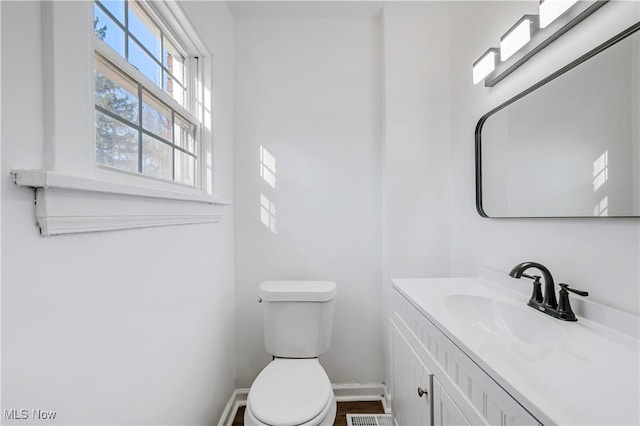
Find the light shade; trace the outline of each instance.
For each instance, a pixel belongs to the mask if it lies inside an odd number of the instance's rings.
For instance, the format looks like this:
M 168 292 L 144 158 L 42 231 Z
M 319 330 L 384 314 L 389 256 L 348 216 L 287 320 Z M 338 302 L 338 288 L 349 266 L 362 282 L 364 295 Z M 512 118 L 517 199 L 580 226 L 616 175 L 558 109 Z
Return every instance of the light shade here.
M 539 7 L 539 24 L 540 28 L 544 28 L 552 22 L 570 8 L 578 2 L 578 0 L 541 0 Z
M 494 48 L 489 48 L 473 65 L 473 84 L 476 84 L 483 80 L 485 77 L 495 70 L 497 59 L 498 53 L 498 49 Z
M 525 15 L 504 35 L 500 38 L 500 57 L 501 61 L 505 61 L 526 44 L 531 39 L 531 35 L 537 26 L 537 17 L 533 15 Z

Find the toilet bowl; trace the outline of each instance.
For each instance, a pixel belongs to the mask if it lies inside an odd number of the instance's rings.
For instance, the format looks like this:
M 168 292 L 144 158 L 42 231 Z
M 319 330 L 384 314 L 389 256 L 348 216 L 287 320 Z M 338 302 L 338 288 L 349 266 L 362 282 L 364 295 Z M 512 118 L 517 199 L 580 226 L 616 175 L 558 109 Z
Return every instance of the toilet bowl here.
M 324 370 L 316 358 L 310 359 L 290 359 L 276 358 L 262 370 L 251 387 L 247 401 L 244 417 L 244 425 L 251 425 L 287 426 L 302 425 L 307 426 L 326 425 L 333 425 L 336 415 L 337 406 L 331 384 Z

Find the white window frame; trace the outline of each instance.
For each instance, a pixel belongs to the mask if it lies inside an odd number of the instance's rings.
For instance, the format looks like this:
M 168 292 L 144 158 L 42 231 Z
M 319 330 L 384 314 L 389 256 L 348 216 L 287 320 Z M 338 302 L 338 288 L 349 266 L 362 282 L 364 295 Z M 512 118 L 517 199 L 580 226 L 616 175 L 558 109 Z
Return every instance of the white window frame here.
M 228 204 L 214 196 L 213 181 L 212 74 L 212 55 L 200 38 L 177 2 L 169 0 L 160 2 L 147 2 L 148 10 L 189 50 L 188 55 L 197 56 L 201 75 L 196 93 L 201 93 L 202 111 L 195 117 L 200 121 L 199 186 L 193 187 L 136 173 L 126 172 L 96 163 L 94 127 L 94 64 L 96 51 L 117 65 L 134 67 L 93 34 L 94 1 L 64 2 L 42 2 L 45 133 L 44 164 L 40 170 L 13 170 L 14 181 L 19 185 L 35 188 L 36 198 L 36 218 L 42 235 L 49 235 L 182 224 L 218 222 L 222 215 L 222 206 Z

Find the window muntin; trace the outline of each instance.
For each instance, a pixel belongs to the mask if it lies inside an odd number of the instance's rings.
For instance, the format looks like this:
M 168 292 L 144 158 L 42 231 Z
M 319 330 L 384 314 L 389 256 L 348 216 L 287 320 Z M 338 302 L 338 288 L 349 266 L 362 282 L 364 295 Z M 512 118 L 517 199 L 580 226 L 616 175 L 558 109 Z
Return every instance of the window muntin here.
M 183 52 L 136 0 L 112 1 L 96 1 L 94 3 L 94 33 L 104 44 L 98 43 L 95 62 L 96 158 L 98 163 L 123 170 L 193 186 L 198 186 L 199 155 L 197 137 L 199 124 L 189 110 L 187 59 Z M 138 77 L 132 78 L 135 72 L 127 74 L 125 64 L 118 66 L 117 56 L 110 60 L 99 53 L 108 46 L 139 71 Z M 176 106 L 171 107 L 171 98 L 184 108 L 184 113 Z M 151 90 L 150 84 L 157 86 L 162 92 Z

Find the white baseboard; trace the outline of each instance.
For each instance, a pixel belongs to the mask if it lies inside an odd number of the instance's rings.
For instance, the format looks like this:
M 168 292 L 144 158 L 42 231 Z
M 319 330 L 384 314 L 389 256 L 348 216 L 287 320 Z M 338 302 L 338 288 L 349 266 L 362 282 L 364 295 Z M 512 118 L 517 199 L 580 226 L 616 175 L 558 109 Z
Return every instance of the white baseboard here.
M 382 402 L 383 407 L 386 414 L 390 414 L 392 413 L 391 406 L 392 408 L 391 402 L 392 398 L 391 394 L 388 390 L 386 384 L 384 386 L 384 397 L 381 402 Z
M 385 385 L 381 383 L 361 384 L 335 384 L 334 382 L 333 387 L 334 393 L 338 402 L 357 401 L 381 401 L 386 414 L 390 412 L 390 411 L 386 402 L 386 389 Z
M 233 422 L 239 407 L 246 406 L 247 397 L 250 389 L 243 388 L 241 389 L 236 389 L 232 394 L 219 421 L 218 426 L 231 426 Z
M 387 394 L 385 385 L 380 383 L 374 383 L 370 384 L 332 384 L 334 393 L 338 402 L 357 401 L 381 401 L 384 409 L 385 413 L 390 413 L 390 405 L 386 396 Z M 220 419 L 218 426 L 231 426 L 233 422 L 239 407 L 246 406 L 247 397 L 250 389 L 242 388 L 244 389 L 236 389 L 231 396 Z

